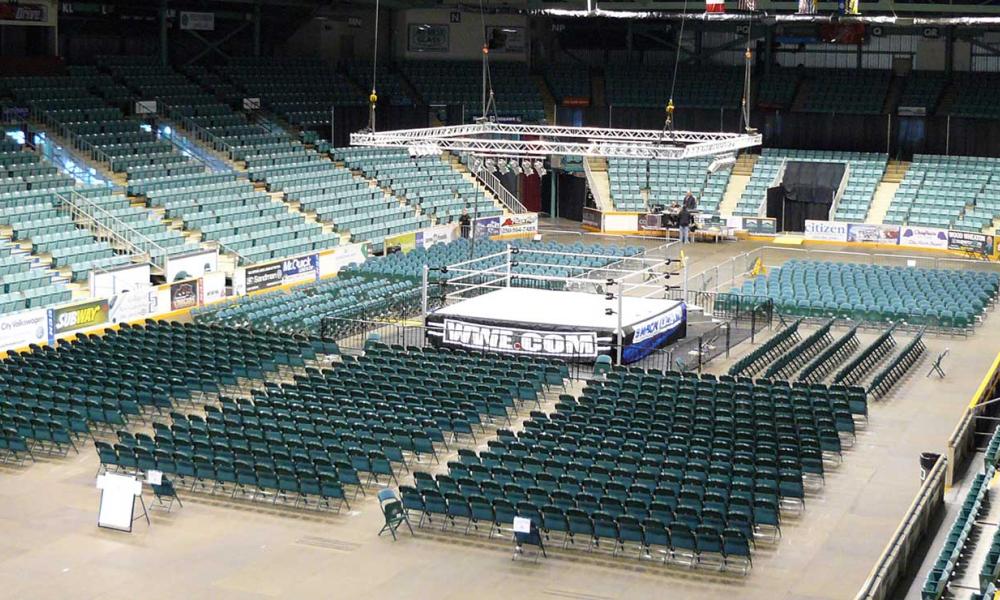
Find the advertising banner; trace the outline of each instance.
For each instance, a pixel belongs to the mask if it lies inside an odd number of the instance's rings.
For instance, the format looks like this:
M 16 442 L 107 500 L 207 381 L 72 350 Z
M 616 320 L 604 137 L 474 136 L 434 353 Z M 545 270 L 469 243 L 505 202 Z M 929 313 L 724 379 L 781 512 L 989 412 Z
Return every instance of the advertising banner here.
M 436 226 L 429 227 L 417 232 L 416 244 L 418 247 L 429 248 L 434 245 L 440 243 L 446 243 L 454 240 L 458 238 L 458 226 L 455 224 L 445 224 Z
M 776 222 L 774 218 L 758 217 L 743 217 L 743 228 L 747 233 L 757 235 L 772 235 L 776 234 Z
M 181 11 L 180 16 L 180 27 L 182 30 L 199 31 L 214 31 L 215 27 L 215 14 L 210 12 L 201 12 Z
M 238 293 L 247 293 L 275 287 L 281 285 L 282 279 L 282 267 L 281 263 L 272 263 L 264 265 L 246 268 L 244 272 L 244 283 L 242 291 L 238 286 Z
M 195 279 L 186 281 L 170 284 L 170 310 L 174 311 L 198 306 L 200 302 L 200 279 Z
M 500 234 L 501 228 L 501 217 L 496 216 L 490 217 L 482 217 L 473 221 L 473 236 L 480 239 L 487 237 L 492 237 Z
M 846 242 L 848 235 L 848 224 L 839 222 L 818 220 L 805 220 L 804 235 L 807 240 Z
M 34 309 L 0 316 L 0 350 L 4 350 L 23 347 L 33 344 L 42 344 L 48 341 L 49 337 L 48 309 Z
M 487 351 L 558 358 L 596 358 L 598 351 L 597 331 L 543 331 L 488 325 L 447 318 L 444 321 L 444 329 L 442 342 L 445 346 Z
M 408 253 L 417 247 L 416 232 L 409 232 L 385 238 L 384 242 L 385 254 L 399 252 Z
M 319 279 L 319 262 L 317 253 L 308 255 L 286 259 L 281 262 L 282 276 L 282 285 L 304 281 Z
M 359 265 L 365 262 L 367 258 L 368 248 L 367 242 L 362 243 L 342 245 L 337 247 L 332 251 L 321 253 L 319 257 L 320 273 L 322 277 L 332 275 L 337 273 L 342 269 L 351 264 L 355 264 Z
M 538 230 L 538 217 L 537 213 L 523 213 L 521 214 L 513 214 L 503 218 L 500 227 L 499 235 L 503 237 L 513 236 L 534 235 Z
M 226 277 L 224 272 L 207 273 L 202 277 L 201 292 L 202 300 L 201 305 L 208 305 L 223 299 L 226 297 Z
M 106 324 L 109 317 L 109 303 L 107 299 L 100 299 L 73 305 L 56 308 L 49 310 L 49 327 L 50 341 L 56 336 L 70 332 Z
M 178 256 L 172 256 L 167 259 L 166 269 L 166 281 L 171 282 L 199 277 L 203 274 L 218 271 L 218 251 L 213 249 L 208 251 L 191 253 Z
M 994 236 L 978 233 L 954 231 L 948 231 L 948 248 L 952 250 L 959 250 L 984 255 L 991 255 L 994 250 Z
M 102 271 L 93 271 L 90 275 L 91 296 L 96 297 L 107 297 L 126 292 L 150 287 L 150 267 L 149 263 L 122 267 L 117 269 Z
M 602 212 L 595 208 L 584 207 L 582 214 L 582 224 L 586 226 L 600 230 L 602 226 Z
M 135 321 L 163 312 L 160 308 L 156 291 L 150 288 L 128 291 L 112 296 L 109 300 L 109 322 L 114 323 L 119 323 Z
M 53 16 L 54 10 L 48 3 L 32 2 L 5 2 L 0 5 L 0 24 L 15 25 L 44 25 L 49 24 L 50 20 Z
M 896 225 L 861 224 L 851 223 L 848 226 L 847 242 L 862 242 L 884 244 L 897 244 L 899 239 L 899 227 Z
M 947 249 L 949 242 L 948 231 L 944 229 L 926 227 L 908 226 L 902 226 L 900 230 L 899 243 L 902 246 L 925 247 L 930 248 Z

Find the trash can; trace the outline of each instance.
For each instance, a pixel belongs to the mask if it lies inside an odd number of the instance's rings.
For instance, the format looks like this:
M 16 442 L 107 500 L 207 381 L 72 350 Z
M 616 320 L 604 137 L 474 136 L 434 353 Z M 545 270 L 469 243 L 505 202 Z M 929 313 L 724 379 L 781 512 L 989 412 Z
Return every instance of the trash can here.
M 936 462 L 940 458 L 940 454 L 929 452 L 922 452 L 920 455 L 920 477 L 921 481 L 925 480 Z

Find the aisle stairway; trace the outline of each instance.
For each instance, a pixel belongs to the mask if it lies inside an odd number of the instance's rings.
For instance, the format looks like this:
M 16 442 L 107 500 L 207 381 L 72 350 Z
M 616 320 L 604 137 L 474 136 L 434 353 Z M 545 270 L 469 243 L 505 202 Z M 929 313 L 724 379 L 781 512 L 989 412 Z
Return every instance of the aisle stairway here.
M 584 162 L 585 171 L 589 187 L 592 193 L 595 202 L 599 210 L 606 212 L 616 210 L 611 196 L 609 175 L 608 174 L 608 162 L 606 158 L 602 157 L 587 157 Z
M 743 154 L 738 158 L 736 163 L 733 168 L 723 199 L 719 206 L 719 213 L 723 216 L 727 216 L 732 215 L 733 211 L 747 186 L 749 182 L 754 166 L 760 155 L 752 154 Z
M 885 173 L 876 190 L 865 221 L 872 224 L 882 224 L 898 189 L 909 167 L 909 162 L 890 160 L 887 166 Z

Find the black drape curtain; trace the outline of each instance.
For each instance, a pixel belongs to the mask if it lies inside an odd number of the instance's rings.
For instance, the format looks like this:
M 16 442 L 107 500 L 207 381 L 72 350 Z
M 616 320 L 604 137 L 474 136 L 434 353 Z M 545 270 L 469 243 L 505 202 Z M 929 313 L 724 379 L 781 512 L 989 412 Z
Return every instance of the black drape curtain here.
M 587 195 L 587 182 L 585 177 L 563 173 L 559 173 L 557 182 L 558 192 L 557 204 L 558 216 L 577 221 L 582 221 L 582 209 L 585 204 Z
M 831 202 L 817 202 L 805 201 L 797 197 L 781 184 L 778 186 L 768 189 L 766 203 L 767 216 L 775 219 L 778 231 L 800 232 L 804 231 L 804 220 L 828 220 Z
M 844 163 L 832 163 L 797 161 L 788 161 L 785 167 L 782 183 L 792 197 L 798 202 L 830 205 L 834 194 L 839 187 L 844 175 L 845 169 Z

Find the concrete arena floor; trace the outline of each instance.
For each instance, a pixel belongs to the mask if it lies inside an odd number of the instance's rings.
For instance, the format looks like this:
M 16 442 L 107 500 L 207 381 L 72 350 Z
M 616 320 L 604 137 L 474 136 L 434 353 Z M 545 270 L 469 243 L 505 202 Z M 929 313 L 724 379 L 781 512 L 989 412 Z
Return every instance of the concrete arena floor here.
M 919 487 L 918 452 L 939 451 L 995 355 L 1000 319 L 993 313 L 971 338 L 930 337 L 926 359 L 886 399 L 872 404 L 870 421 L 840 467 L 828 473 L 825 487 L 809 497 L 803 516 L 784 515 L 782 540 L 775 544 L 759 541 L 752 572 L 746 579 L 706 569 L 694 570 L 553 549 L 548 560 L 512 562 L 509 542 L 421 529 L 413 536 L 405 532 L 397 542 L 376 535 L 383 522 L 372 487 L 341 514 L 324 514 L 181 492 L 184 508 L 152 512 L 152 527 L 137 521 L 132 535 L 96 528 L 98 493 L 93 484 L 98 461 L 91 445 L 66 459 L 45 459 L 24 468 L 0 467 L 0 598 L 214 598 L 436 598 L 445 599 L 540 598 L 592 600 L 645 598 L 852 599 Z M 697 244 L 688 249 L 692 259 L 708 266 L 759 244 Z M 951 349 L 944 380 L 925 378 L 930 358 L 947 346 Z M 439 470 L 454 456 L 455 446 L 439 465 L 419 465 L 424 470 Z M 728 359 L 733 361 L 752 349 L 747 343 Z M 711 370 L 722 371 L 730 362 L 720 359 Z M 559 390 L 545 398 L 549 410 Z

